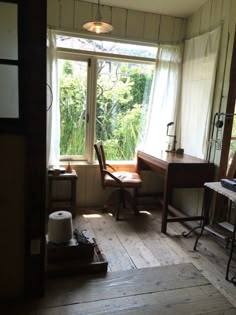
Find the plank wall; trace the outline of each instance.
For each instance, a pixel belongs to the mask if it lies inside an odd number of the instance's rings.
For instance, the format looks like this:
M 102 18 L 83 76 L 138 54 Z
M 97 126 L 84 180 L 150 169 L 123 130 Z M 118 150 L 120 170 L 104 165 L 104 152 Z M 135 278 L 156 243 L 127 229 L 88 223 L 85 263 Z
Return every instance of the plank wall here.
M 102 16 L 105 21 L 109 22 L 113 25 L 114 29 L 111 33 L 103 35 L 104 37 L 109 38 L 155 43 L 159 42 L 172 43 L 184 40 L 186 28 L 186 21 L 185 19 L 156 14 L 132 10 L 117 7 L 105 6 L 102 6 Z M 79 0 L 48 0 L 48 26 L 58 30 L 66 31 L 81 34 L 88 35 L 89 33 L 82 28 L 83 23 L 93 20 L 96 18 L 97 4 L 87 2 Z
M 102 15 L 105 21 L 111 22 L 115 29 L 110 33 L 102 36 L 118 40 L 126 40 L 153 44 L 165 42 L 166 43 L 175 43 L 184 40 L 186 29 L 186 19 L 132 10 L 116 7 L 102 6 Z M 78 0 L 48 0 L 48 26 L 54 29 L 81 35 L 92 35 L 88 32 L 84 31 L 82 27 L 83 23 L 94 19 L 96 15 L 97 5 L 92 3 Z M 110 190 L 102 190 L 99 170 L 97 165 L 74 165 L 78 175 L 77 196 L 77 206 L 82 206 L 103 205 Z M 145 171 L 142 176 L 144 182 L 143 187 L 143 191 L 158 191 L 162 190 L 162 181 L 154 174 L 149 174 Z M 116 169 L 134 170 L 134 165 L 116 165 Z M 55 194 L 61 194 L 61 188 L 55 189 Z M 70 189 L 65 187 L 63 194 L 69 193 Z
M 215 86 L 215 90 L 213 103 L 212 118 L 216 112 L 225 112 L 226 109 L 229 85 L 229 79 L 231 62 L 235 30 L 236 12 L 236 0 L 209 0 L 187 20 L 186 37 L 188 39 L 202 34 L 212 30 L 222 24 L 222 29 L 221 40 L 217 72 Z M 195 214 L 201 212 L 202 197 L 202 193 L 193 189 L 189 191 L 181 190 L 176 191 L 174 198 L 174 201 L 178 208 L 184 209 L 188 213 Z M 218 165 L 220 161 L 220 155 L 221 151 L 217 150 L 214 156 L 211 157 L 211 161 Z
M 77 207 L 97 206 L 106 204 L 108 197 L 113 190 L 114 189 L 107 188 L 104 190 L 101 185 L 101 181 L 100 172 L 99 168 L 97 164 L 89 165 L 79 165 L 75 162 L 72 166 L 76 171 L 78 176 L 76 191 L 76 195 L 77 199 L 76 201 Z M 151 193 L 161 192 L 163 188 L 163 183 L 161 178 L 156 174 L 152 172 L 142 171 L 141 175 L 143 182 L 142 189 L 139 191 L 142 193 L 146 192 Z M 61 182 L 53 183 L 53 196 L 57 199 L 68 199 L 70 195 L 70 183 Z M 123 163 L 115 164 L 113 161 L 112 166 L 118 171 L 135 171 L 135 163 L 129 163 L 125 164 Z M 66 164 L 62 166 L 66 167 Z
M 191 16 L 187 21 L 183 19 L 167 16 L 125 9 L 116 7 L 102 6 L 103 18 L 112 23 L 114 30 L 112 33 L 105 35 L 106 37 L 119 40 L 131 40 L 143 42 L 156 43 L 160 42 L 171 43 L 181 41 L 185 38 L 191 38 L 212 30 L 221 24 L 222 26 L 222 33 L 221 44 L 217 74 L 213 110 L 213 114 L 218 111 L 224 111 L 226 107 L 229 84 L 229 77 L 235 27 L 236 13 L 236 0 L 210 0 Z M 82 28 L 83 23 L 94 18 L 96 13 L 96 5 L 91 3 L 77 0 L 48 0 L 48 26 L 58 30 L 66 31 L 81 34 L 87 34 Z M 87 166 L 75 166 L 79 176 L 77 190 L 77 200 L 78 206 L 86 206 L 102 204 L 107 196 L 107 191 L 103 191 L 100 184 L 100 177 L 98 167 L 93 165 Z M 187 194 L 183 190 L 175 192 L 174 200 L 180 208 L 184 209 L 188 213 L 195 214 L 201 211 L 202 193 L 191 189 Z M 143 174 L 145 191 L 161 190 L 161 181 L 155 176 L 149 178 L 147 173 Z M 217 151 L 214 162 L 218 165 L 220 152 Z
M 235 28 L 236 14 L 236 0 L 208 0 L 205 5 L 204 5 L 189 18 L 187 22 L 186 37 L 188 39 L 212 30 L 220 25 L 222 26 L 221 42 L 217 73 L 216 78 L 212 118 L 215 113 L 220 111 L 224 112 L 226 109 L 229 85 L 230 68 L 232 55 Z M 219 163 L 220 151 L 217 151 L 214 161 L 218 166 Z

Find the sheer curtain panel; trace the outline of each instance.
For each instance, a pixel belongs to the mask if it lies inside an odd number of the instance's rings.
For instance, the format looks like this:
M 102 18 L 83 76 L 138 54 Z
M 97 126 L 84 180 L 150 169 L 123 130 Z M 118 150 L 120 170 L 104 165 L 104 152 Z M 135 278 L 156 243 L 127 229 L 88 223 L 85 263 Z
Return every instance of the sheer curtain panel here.
M 150 99 L 146 121 L 145 123 L 144 134 L 139 148 L 150 153 L 154 150 L 163 150 L 167 148 L 167 136 L 166 138 L 167 124 L 170 122 L 175 122 L 176 118 L 177 107 L 179 96 L 179 91 L 181 76 L 182 45 L 173 46 L 160 45 L 158 50 L 155 75 L 152 88 L 152 95 Z M 174 128 L 170 128 L 170 132 L 174 133 Z
M 47 99 L 47 156 L 47 160 L 48 166 L 59 166 L 60 154 L 60 117 L 59 96 L 57 68 L 57 61 L 56 38 L 54 30 L 48 30 L 47 67 L 47 84 L 50 86 L 52 93 L 48 92 Z
M 212 107 L 214 87 L 215 83 L 216 72 L 221 30 L 221 26 L 215 30 L 198 37 L 185 41 L 185 47 L 183 65 L 182 86 L 180 107 L 181 112 L 180 117 L 180 135 L 181 147 L 183 147 L 186 153 L 203 159 L 207 151 L 207 144 Z

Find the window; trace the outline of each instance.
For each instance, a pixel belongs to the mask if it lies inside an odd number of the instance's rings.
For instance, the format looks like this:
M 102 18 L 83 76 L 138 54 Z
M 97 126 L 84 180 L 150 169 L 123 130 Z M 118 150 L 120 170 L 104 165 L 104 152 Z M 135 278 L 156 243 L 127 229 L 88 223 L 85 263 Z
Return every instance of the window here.
M 134 158 L 135 151 L 146 115 L 153 78 L 157 48 L 153 47 L 94 40 L 57 35 L 56 39 L 57 51 L 57 65 L 60 111 L 60 153 L 61 159 L 80 159 L 92 161 L 94 156 L 93 143 L 97 140 L 103 140 L 108 160 L 130 160 Z
M 96 119 L 96 139 L 102 140 L 106 151 L 106 155 L 109 160 L 132 160 L 135 156 L 135 151 L 139 136 L 142 132 L 142 128 L 149 99 L 154 69 L 153 65 L 126 62 L 119 60 L 112 60 L 98 59 L 98 66 Z
M 58 61 L 59 73 L 58 71 L 60 96 L 60 118 L 61 116 L 60 127 L 61 134 L 60 139 L 60 151 L 61 155 L 66 156 L 76 155 L 81 157 L 85 156 L 86 130 L 86 119 L 87 97 L 87 82 L 88 62 L 80 60 L 73 60 L 59 59 Z

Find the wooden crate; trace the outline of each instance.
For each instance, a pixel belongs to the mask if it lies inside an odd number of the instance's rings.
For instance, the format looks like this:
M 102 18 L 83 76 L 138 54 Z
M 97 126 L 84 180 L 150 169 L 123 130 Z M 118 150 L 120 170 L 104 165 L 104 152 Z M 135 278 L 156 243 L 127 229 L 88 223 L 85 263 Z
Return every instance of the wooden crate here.
M 97 272 L 107 272 L 108 263 L 104 254 L 100 252 L 100 251 L 95 241 L 94 252 L 94 254 L 92 258 L 93 259 L 86 259 L 82 258 L 72 259 L 61 260 L 61 261 L 48 262 L 47 267 L 47 274 L 49 277 L 56 276 L 64 275 L 81 274 L 79 273 L 87 274 Z
M 76 259 L 88 259 L 92 260 L 94 255 L 94 250 L 95 244 L 92 240 L 89 245 L 78 244 L 75 238 L 73 238 L 69 243 L 60 245 L 53 244 L 47 241 L 47 258 L 48 262 L 55 262 L 66 261 Z

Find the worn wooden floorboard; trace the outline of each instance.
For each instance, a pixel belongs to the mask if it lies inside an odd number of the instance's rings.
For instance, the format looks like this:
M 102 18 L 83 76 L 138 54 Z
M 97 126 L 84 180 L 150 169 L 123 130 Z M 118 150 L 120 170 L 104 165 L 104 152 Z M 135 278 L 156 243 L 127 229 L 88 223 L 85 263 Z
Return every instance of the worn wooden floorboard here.
M 183 226 L 177 223 L 169 224 L 169 232 L 170 238 L 169 238 L 171 245 L 177 247 L 177 251 L 180 250 L 187 254 L 187 261 L 185 258 L 185 262 L 190 262 L 194 264 L 197 268 L 203 272 L 203 273 L 226 298 L 236 307 L 236 287 L 231 283 L 225 280 L 226 268 L 228 260 L 228 255 L 225 249 L 223 244 L 220 245 L 217 240 L 207 233 L 200 239 L 198 246 L 198 250 L 194 252 L 193 248 L 196 237 L 196 235 L 192 235 L 190 238 L 186 238 L 182 237 Z M 234 259 L 231 264 L 230 273 L 231 278 L 235 273 L 236 263 Z M 174 234 L 172 234 L 172 230 L 174 230 Z
M 142 212 L 139 216 L 135 216 L 130 212 L 123 212 L 122 214 L 123 220 L 119 221 L 118 224 L 121 227 L 114 232 L 121 241 L 124 236 L 121 226 L 125 224 L 125 230 L 134 231 L 137 235 L 149 249 L 154 257 L 159 261 L 161 265 L 178 263 L 178 261 L 188 263 L 193 263 L 227 298 L 236 308 L 236 287 L 227 281 L 225 279 L 226 266 L 228 259 L 228 252 L 225 250 L 222 242 L 217 242 L 217 239 L 212 237 L 207 233 L 200 239 L 197 253 L 193 250 L 196 234 L 192 234 L 189 238 L 185 238 L 181 235 L 183 231 L 188 231 L 188 229 L 179 223 L 169 223 L 167 230 L 168 234 L 166 235 L 160 232 L 161 222 L 161 211 L 157 207 L 147 206 L 142 208 Z M 234 271 L 236 267 L 236 262 L 234 258 L 231 265 L 232 266 L 231 271 Z M 89 209 L 85 212 L 92 213 L 96 213 L 96 209 Z M 112 219 L 113 221 L 112 227 L 117 222 L 111 216 L 107 222 Z M 99 241 L 100 235 L 100 231 L 97 230 L 97 240 Z M 109 216 L 105 211 L 102 215 L 103 217 Z M 101 240 L 100 244 L 103 248 L 103 243 Z
M 161 264 L 158 259 L 154 256 L 148 247 L 140 238 L 137 234 L 134 229 L 130 229 L 130 225 L 126 222 L 118 221 L 114 221 L 114 217 L 108 216 L 106 218 L 109 223 L 123 245 L 129 255 L 130 259 L 135 263 L 136 268 L 143 268 L 147 267 L 160 266 Z
M 183 315 L 206 314 L 213 311 L 222 312 L 234 309 L 232 305 L 216 290 L 214 286 L 209 284 L 209 285 L 193 287 L 188 288 L 188 290 L 184 289 L 175 289 L 159 292 L 139 294 L 129 296 L 96 301 L 88 303 L 75 304 L 35 311 L 31 314 L 38 315 L 49 315 L 94 314 L 98 315 L 101 314 L 145 314 L 170 314 Z
M 115 272 L 110 272 L 106 274 L 98 275 L 82 276 L 53 279 L 49 279 L 45 297 L 39 302 L 37 307 L 48 307 L 95 301 L 136 295 L 141 295 L 147 293 L 159 292 L 169 290 L 199 286 L 209 285 L 209 281 L 191 264 L 179 264 L 181 265 L 147 268 Z
M 136 216 L 130 211 L 122 211 L 121 220 L 117 222 L 112 215 L 100 209 L 85 209 L 74 221 L 74 226 L 80 230 L 87 229 L 93 237 L 95 237 L 100 249 L 105 255 L 109 263 L 109 272 L 105 274 L 97 274 L 51 279 L 47 281 L 45 298 L 26 305 L 21 313 L 18 306 L 12 314 L 54 315 L 91 314 L 135 314 L 139 315 L 143 314 L 193 315 L 197 314 L 214 315 L 231 315 L 236 314 L 236 292 L 236 287 L 224 279 L 228 254 L 223 245 L 207 234 L 200 239 L 198 251 L 194 252 L 193 247 L 196 235 L 192 234 L 189 238 L 184 238 L 181 233 L 187 229 L 178 223 L 169 223 L 167 229 L 168 235 L 161 233 L 161 210 L 154 207 L 143 207 L 140 215 Z M 235 256 L 232 263 L 232 272 L 236 269 Z
M 95 233 L 96 240 L 101 250 L 106 256 L 110 270 L 113 271 L 136 269 L 136 267 L 123 245 L 120 241 L 117 235 L 113 230 L 106 220 L 105 216 L 98 217 L 94 216 L 91 216 L 87 218 L 92 228 L 94 235 Z

